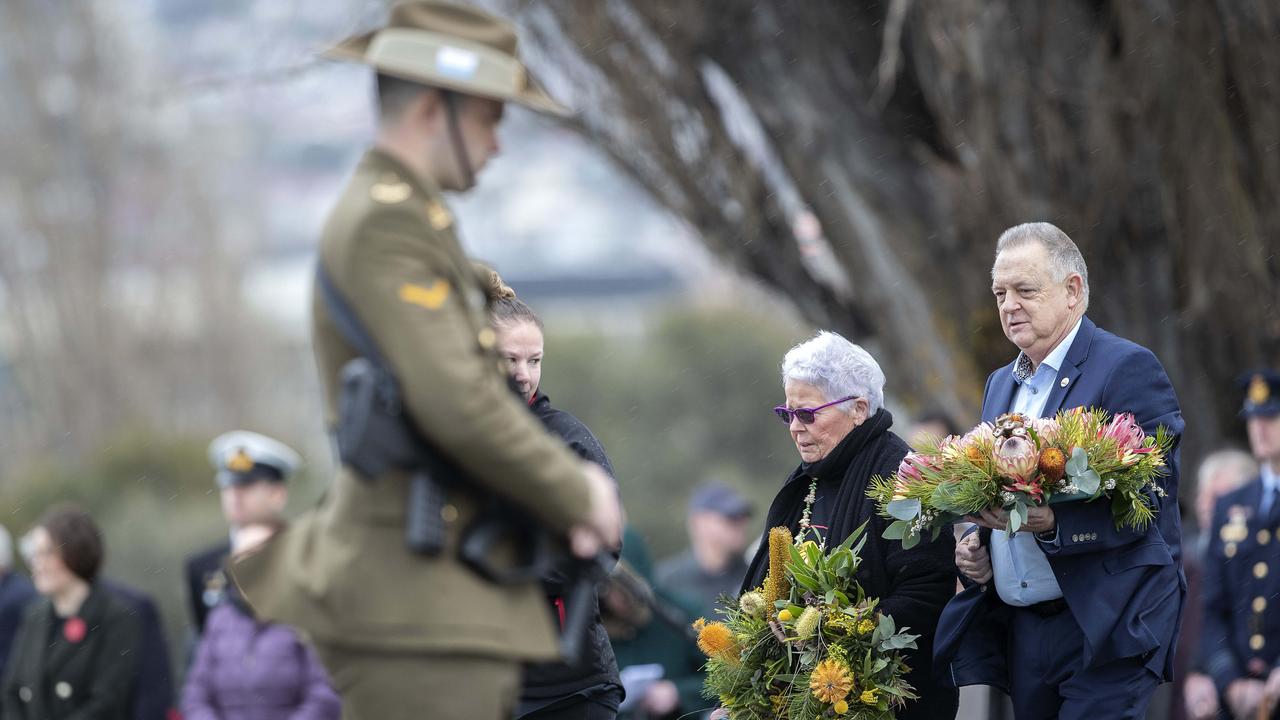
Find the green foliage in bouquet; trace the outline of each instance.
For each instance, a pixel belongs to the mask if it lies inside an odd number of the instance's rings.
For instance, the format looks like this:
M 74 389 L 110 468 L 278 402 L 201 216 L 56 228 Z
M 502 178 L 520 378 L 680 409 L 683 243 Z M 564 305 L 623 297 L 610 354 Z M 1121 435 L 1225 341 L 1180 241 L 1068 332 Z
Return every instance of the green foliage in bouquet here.
M 829 554 L 815 541 L 794 542 L 787 528 L 775 528 L 769 533 L 770 574 L 761 588 L 744 593 L 736 602 L 723 597 L 720 621 L 695 623 L 699 646 L 708 657 L 704 696 L 718 701 L 733 720 L 844 718 L 852 720 L 892 720 L 895 710 L 917 695 L 903 678 L 908 669 L 902 652 L 915 648 L 917 636 L 896 627 L 893 618 L 877 611 L 878 599 L 867 598 L 854 577 L 861 562 L 860 553 L 865 543 L 865 523 Z M 766 595 L 770 589 L 787 591 L 769 603 Z
M 893 477 L 873 477 L 867 495 L 877 503 L 881 515 L 892 520 L 883 537 L 900 540 L 906 548 L 914 546 L 926 530 L 935 537 L 952 523 L 987 508 L 1005 508 L 1009 514 L 1008 532 L 1016 532 L 1026 520 L 1029 507 L 1068 501 L 1109 500 L 1116 527 L 1143 530 L 1155 517 L 1158 499 L 1166 494 L 1161 479 L 1167 475 L 1165 460 L 1176 439 L 1161 425 L 1154 436 L 1146 435 L 1131 414 L 1123 413 L 1111 418 L 1105 411 L 1078 408 L 1061 412 L 1053 419 L 1035 419 L 1012 413 L 978 426 L 965 435 L 925 441 L 917 451 L 906 456 Z

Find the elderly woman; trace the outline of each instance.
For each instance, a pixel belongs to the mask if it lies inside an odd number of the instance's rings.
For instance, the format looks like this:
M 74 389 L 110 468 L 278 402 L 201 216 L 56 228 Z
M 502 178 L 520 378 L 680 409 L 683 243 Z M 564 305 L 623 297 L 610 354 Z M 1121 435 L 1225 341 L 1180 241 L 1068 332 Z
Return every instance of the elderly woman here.
M 30 604 L 13 644 L 0 701 L 0 716 L 7 720 L 56 720 L 63 719 L 124 720 L 131 716 L 131 692 L 134 688 L 141 630 L 134 609 L 103 586 L 98 577 L 104 555 L 102 538 L 97 524 L 84 512 L 66 505 L 48 511 L 24 539 L 23 548 L 32 572 L 33 584 L 43 599 Z
M 576 665 L 554 662 L 530 665 L 525 668 L 520 703 L 516 717 L 522 720 L 609 720 L 616 716 L 623 692 L 613 649 L 599 615 L 599 599 L 592 598 L 594 621 L 589 628 L 581 659 Z M 540 389 L 544 344 L 542 321 L 534 311 L 508 291 L 491 300 L 488 316 L 496 334 L 496 345 L 515 387 L 533 412 L 550 432 L 560 437 L 570 449 L 584 459 L 598 464 L 613 476 L 612 466 L 601 445 L 588 428 L 574 416 L 552 406 L 550 400 Z M 563 624 L 568 609 L 563 584 L 558 578 L 545 578 L 543 584 L 549 603 Z
M 955 718 L 958 693 L 936 681 L 932 673 L 932 639 L 940 613 L 954 592 L 953 538 L 949 533 L 905 551 L 899 541 L 882 538 L 886 523 L 866 494 L 870 477 L 893 474 L 910 447 L 890 429 L 894 419 L 883 407 L 884 373 L 869 353 L 835 333 L 823 332 L 790 350 L 781 363 L 786 403 L 774 411 L 788 426 L 801 461 L 775 497 L 768 512 L 765 527 L 788 526 L 795 535 L 817 531 L 829 548 L 840 543 L 862 524 L 867 523 L 866 542 L 857 579 L 868 595 L 880 598 L 880 610 L 892 616 L 899 627 L 908 626 L 921 636 L 907 661 L 913 670 L 906 676 L 921 698 L 900 711 L 896 717 L 929 720 Z M 762 544 L 749 567 L 743 590 L 760 586 L 768 568 L 767 543 Z

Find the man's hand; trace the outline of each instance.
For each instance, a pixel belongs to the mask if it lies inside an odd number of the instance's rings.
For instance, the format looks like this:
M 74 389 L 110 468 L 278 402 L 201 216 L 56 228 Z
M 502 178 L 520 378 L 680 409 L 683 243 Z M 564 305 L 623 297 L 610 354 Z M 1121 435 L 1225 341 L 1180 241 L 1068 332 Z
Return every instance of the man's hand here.
M 1026 530 L 1035 533 L 1044 533 L 1052 531 L 1056 526 L 1056 520 L 1053 509 L 1048 505 L 1029 507 L 1025 521 L 1020 528 L 1020 530 Z
M 1036 533 L 1042 533 L 1052 531 L 1056 526 L 1056 518 L 1050 505 L 1029 507 L 1026 519 L 1020 527 L 1019 532 L 1024 530 Z M 966 520 L 992 530 L 1007 531 L 1009 524 L 1009 512 L 999 508 L 986 508 L 978 515 L 966 516 Z
M 1250 679 L 1239 679 L 1228 685 L 1226 693 L 1227 704 L 1235 718 L 1253 718 L 1256 714 L 1264 695 L 1266 685 L 1262 680 Z
M 582 464 L 587 481 L 589 504 L 588 523 L 572 527 L 569 532 L 570 547 L 575 556 L 585 559 L 594 558 L 603 548 L 616 549 L 621 545 L 622 515 L 617 490 L 613 481 L 600 465 L 587 462 Z
M 955 563 L 958 569 L 973 581 L 979 584 L 987 584 L 992 578 L 992 567 L 988 550 L 980 545 L 978 533 L 974 532 L 956 543 Z
M 978 525 L 993 530 L 1005 531 L 1008 526 L 1008 512 L 999 508 L 986 508 L 977 516 L 971 515 L 966 517 L 965 519 Z
M 1186 678 L 1184 684 L 1184 701 L 1188 717 L 1192 720 L 1212 720 L 1216 717 L 1219 707 L 1219 702 L 1216 688 L 1211 678 L 1206 674 L 1191 672 Z

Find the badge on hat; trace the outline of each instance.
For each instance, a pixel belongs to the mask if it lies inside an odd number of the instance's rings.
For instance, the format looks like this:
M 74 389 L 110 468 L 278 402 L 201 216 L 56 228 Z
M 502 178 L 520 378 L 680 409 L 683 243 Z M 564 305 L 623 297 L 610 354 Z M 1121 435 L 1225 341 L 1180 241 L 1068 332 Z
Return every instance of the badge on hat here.
M 243 473 L 250 471 L 255 464 L 253 460 L 247 453 L 244 448 L 238 448 L 233 456 L 227 461 L 226 465 L 227 469 L 234 472 Z
M 1261 405 L 1267 402 L 1270 398 L 1271 393 L 1269 384 L 1261 374 L 1255 374 L 1252 378 L 1248 387 L 1248 398 L 1250 402 L 1255 405 Z

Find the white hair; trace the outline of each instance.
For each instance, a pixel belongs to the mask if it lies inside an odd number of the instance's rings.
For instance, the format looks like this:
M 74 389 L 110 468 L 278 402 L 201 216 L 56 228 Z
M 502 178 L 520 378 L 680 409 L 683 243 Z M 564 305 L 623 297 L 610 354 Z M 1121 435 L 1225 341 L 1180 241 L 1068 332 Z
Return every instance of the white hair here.
M 867 400 L 870 413 L 874 413 L 883 406 L 884 373 L 870 353 L 836 333 L 821 330 L 815 337 L 791 348 L 786 354 L 781 365 L 781 373 L 784 384 L 787 380 L 807 383 L 818 389 L 828 401 L 850 396 L 862 397 Z M 834 406 L 848 413 L 851 405 L 847 402 Z
M 1239 487 L 1256 476 L 1259 470 L 1258 462 L 1247 452 L 1237 449 L 1222 449 L 1209 454 L 1200 464 L 1197 475 L 1197 493 L 1203 493 L 1210 490 L 1209 482 L 1215 477 L 1225 474 L 1226 486 L 1219 489 L 1219 493 L 1228 492 Z
M 1047 222 L 1031 222 L 1012 227 L 1003 232 L 997 241 L 996 256 L 1005 250 L 1024 246 L 1037 241 L 1048 253 L 1048 269 L 1054 282 L 1062 282 L 1072 273 L 1080 275 L 1082 282 L 1082 294 L 1083 308 L 1087 310 L 1089 299 L 1088 269 L 1082 254 L 1077 246 L 1066 233 L 1056 226 Z
M 11 535 L 7 529 L 2 525 L 0 525 L 0 569 L 8 569 L 13 567 L 13 544 Z

